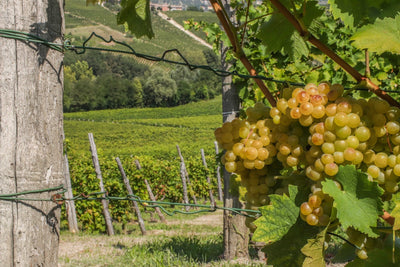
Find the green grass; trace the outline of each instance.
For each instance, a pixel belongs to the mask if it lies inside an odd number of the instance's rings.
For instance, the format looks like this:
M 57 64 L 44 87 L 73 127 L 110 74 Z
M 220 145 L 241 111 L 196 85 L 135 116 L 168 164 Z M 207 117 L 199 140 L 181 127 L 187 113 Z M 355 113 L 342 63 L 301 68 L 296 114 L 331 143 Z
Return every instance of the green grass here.
M 111 236 L 79 233 L 75 235 L 65 231 L 61 232 L 59 267 L 100 266 L 141 266 L 248 266 L 266 266 L 255 259 L 255 250 L 251 246 L 250 253 L 253 259 L 246 263 L 228 262 L 220 259 L 223 252 L 222 219 L 222 211 L 215 212 L 217 213 L 184 215 L 180 214 L 167 218 L 168 223 L 150 222 L 146 213 L 144 217 L 147 235 L 142 236 L 137 224 L 130 224 L 122 231 L 120 225 L 114 223 L 116 232 L 116 236 Z M 202 221 L 205 217 L 209 218 Z
M 171 108 L 154 108 L 107 110 L 63 114 L 65 118 L 64 124 L 65 134 L 69 142 L 70 150 L 80 153 L 89 154 L 88 132 L 93 132 L 97 147 L 103 155 L 120 157 L 132 155 L 137 156 L 145 155 L 160 158 L 169 158 L 177 156 L 175 145 L 179 145 L 185 157 L 192 156 L 198 156 L 202 147 L 207 154 L 214 154 L 214 130 L 221 125 L 221 95 L 215 99 L 208 101 L 204 101 Z

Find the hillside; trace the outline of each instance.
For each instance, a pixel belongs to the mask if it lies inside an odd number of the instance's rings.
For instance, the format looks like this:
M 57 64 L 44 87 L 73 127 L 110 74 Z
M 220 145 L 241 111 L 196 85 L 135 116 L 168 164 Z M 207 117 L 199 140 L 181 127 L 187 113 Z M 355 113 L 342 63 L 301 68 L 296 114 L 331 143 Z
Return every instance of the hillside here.
M 138 39 L 126 33 L 122 25 L 117 25 L 115 14 L 109 10 L 98 5 L 90 5 L 86 6 L 86 2 L 81 0 L 66 0 L 65 5 L 66 19 L 66 32 L 67 36 L 72 36 L 74 43 L 80 43 L 88 37 L 93 32 L 98 33 L 104 37 L 112 36 L 119 41 L 124 42 L 130 45 L 139 53 L 160 56 L 165 50 L 172 49 L 178 49 L 183 55 L 196 64 L 206 64 L 202 51 L 208 48 L 199 44 L 182 32 L 174 27 L 169 23 L 152 13 L 153 28 L 156 36 L 150 40 L 146 38 Z M 188 18 L 192 17 L 196 19 L 208 21 L 213 20 L 209 17 L 216 14 L 201 12 L 182 11 L 177 22 L 182 23 L 181 18 Z M 110 47 L 110 44 L 104 44 L 99 39 L 89 44 L 104 47 Z M 188 14 L 189 16 L 183 15 Z
M 222 118 L 221 113 L 222 108 L 221 96 L 211 100 L 198 102 L 171 108 L 139 108 L 69 113 L 65 113 L 64 128 L 70 151 L 77 155 L 86 154 L 89 158 L 89 144 L 87 134 L 93 132 L 97 146 L 103 156 L 127 156 L 132 155 L 136 156 L 143 155 L 152 156 L 158 158 L 167 158 L 176 157 L 176 144 L 179 144 L 185 156 L 198 156 L 202 147 L 209 154 L 214 154 L 214 130 L 220 126 Z

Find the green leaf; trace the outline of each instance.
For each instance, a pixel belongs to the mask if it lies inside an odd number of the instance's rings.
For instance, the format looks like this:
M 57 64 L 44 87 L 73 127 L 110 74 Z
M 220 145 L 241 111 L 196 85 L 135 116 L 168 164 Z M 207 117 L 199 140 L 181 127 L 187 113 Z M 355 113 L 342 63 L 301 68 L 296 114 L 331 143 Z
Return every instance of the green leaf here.
M 150 4 L 150 0 L 122 0 L 120 4 L 121 4 L 121 9 L 117 16 L 117 24 L 127 24 L 130 31 L 138 38 L 143 37 L 141 36 L 146 36 L 151 39 L 154 35 L 151 22 Z
M 260 242 L 271 243 L 281 239 L 289 230 L 296 222 L 297 218 L 299 217 L 299 213 L 300 209 L 296 205 L 293 200 L 296 196 L 291 196 L 291 198 L 285 195 L 270 195 L 270 205 L 262 207 L 260 209 L 262 216 L 253 223 L 257 226 L 257 228 L 252 238 L 255 241 Z M 292 187 L 291 193 L 297 193 Z
M 363 49 L 367 48 L 371 52 L 375 52 L 381 54 L 385 52 L 389 52 L 393 53 L 400 54 L 400 15 L 398 15 L 394 18 L 385 18 L 381 20 L 377 19 L 374 24 L 370 24 L 363 27 L 354 34 L 351 39 L 354 41 L 353 44 L 356 48 Z
M 393 17 L 397 14 L 400 9 L 400 2 L 396 0 L 333 0 L 328 0 L 329 8 L 333 15 L 335 19 L 340 19 L 346 26 L 351 27 L 355 27 L 365 23 L 372 22 L 378 18 Z
M 324 245 L 326 232 L 328 228 L 328 227 L 324 228 L 320 233 L 318 233 L 317 237 L 308 240 L 306 245 L 301 249 L 301 251 L 306 257 L 303 263 L 303 266 L 308 267 L 324 267 L 326 266 L 324 256 Z
M 288 266 L 293 267 L 302 266 L 305 256 L 300 250 L 307 244 L 309 239 L 315 238 L 315 235 L 319 232 L 319 228 L 310 226 L 299 218 L 298 218 L 296 222 L 282 239 L 278 241 L 266 246 L 263 250 L 267 254 L 268 260 L 268 264 L 278 267 L 283 266 Z
M 308 46 L 292 25 L 287 20 L 281 13 L 274 13 L 269 20 L 262 25 L 258 34 L 257 35 L 266 46 L 267 48 L 266 52 L 268 53 L 279 52 L 283 51 L 287 54 L 293 59 L 308 55 Z
M 336 179 L 342 186 L 343 190 L 339 190 L 332 179 L 322 182 L 324 193 L 329 194 L 334 200 L 337 210 L 337 217 L 341 223 L 344 229 L 346 229 L 351 226 L 371 237 L 375 237 L 379 236 L 370 228 L 376 226 L 379 215 L 382 214 L 383 203 L 380 197 L 383 193 L 383 189 L 379 187 L 377 183 L 369 181 L 366 174 L 357 171 L 353 165 L 348 165 L 344 166 L 341 166 L 337 175 L 336 174 Z

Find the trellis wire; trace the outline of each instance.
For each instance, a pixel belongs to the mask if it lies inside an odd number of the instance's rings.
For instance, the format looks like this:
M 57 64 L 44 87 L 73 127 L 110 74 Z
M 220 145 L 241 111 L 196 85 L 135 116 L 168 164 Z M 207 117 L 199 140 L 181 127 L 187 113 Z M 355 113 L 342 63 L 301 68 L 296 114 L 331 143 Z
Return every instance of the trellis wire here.
M 175 202 L 143 200 L 138 196 L 134 195 L 118 196 L 109 196 L 107 192 L 93 192 L 87 195 L 82 193 L 72 198 L 66 198 L 62 195 L 67 191 L 62 184 L 61 186 L 36 190 L 25 191 L 11 194 L 0 194 L 0 200 L 17 202 L 22 201 L 45 201 L 54 202 L 61 205 L 65 201 L 87 201 L 104 200 L 123 201 L 127 200 L 131 201 L 135 201 L 139 203 L 144 207 L 149 208 L 160 208 L 166 215 L 172 216 L 177 213 L 186 214 L 193 214 L 205 212 L 214 212 L 219 209 L 223 210 L 227 210 L 239 215 L 256 218 L 260 216 L 261 212 L 257 210 L 234 208 L 228 208 L 215 205 L 214 206 L 210 205 L 195 204 L 187 203 L 189 204 Z M 183 211 L 176 209 L 168 211 L 163 205 L 186 206 L 204 208 L 196 211 Z M 59 191 L 48 198 L 40 198 L 20 197 L 23 195 L 38 194 L 52 192 L 54 191 Z M 252 213 L 252 215 L 246 213 Z
M 70 40 L 66 40 L 62 43 L 57 43 L 51 42 L 32 34 L 24 32 L 4 29 L 0 29 L 0 37 L 18 40 L 33 43 L 41 44 L 60 52 L 68 51 L 72 51 L 78 54 L 83 54 L 88 50 L 92 50 L 128 54 L 151 61 L 158 62 L 163 62 L 171 64 L 187 66 L 191 70 L 201 69 L 213 72 L 214 74 L 222 77 L 231 76 L 231 75 L 245 79 L 255 78 L 267 81 L 284 84 L 295 86 L 304 86 L 306 84 L 282 80 L 278 80 L 273 78 L 260 75 L 249 75 L 240 73 L 236 71 L 229 71 L 213 68 L 207 65 L 199 65 L 191 64 L 182 54 L 178 49 L 170 49 L 164 51 L 161 57 L 139 53 L 131 46 L 123 42 L 116 40 L 111 36 L 107 39 L 93 32 L 90 35 L 81 45 L 73 45 Z M 86 45 L 93 38 L 98 38 L 107 43 L 113 42 L 127 48 L 128 50 L 94 47 Z M 169 53 L 173 53 L 178 55 L 182 61 L 170 60 L 166 58 Z M 391 90 L 381 90 L 388 93 L 399 93 L 399 91 Z M 351 90 L 368 91 L 370 90 L 367 88 L 357 88 Z

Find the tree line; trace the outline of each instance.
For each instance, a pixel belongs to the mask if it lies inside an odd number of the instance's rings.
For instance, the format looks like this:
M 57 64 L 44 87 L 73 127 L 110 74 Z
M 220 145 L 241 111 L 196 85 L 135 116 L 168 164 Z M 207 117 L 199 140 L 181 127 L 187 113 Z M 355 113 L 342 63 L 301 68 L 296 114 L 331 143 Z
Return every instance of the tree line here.
M 71 53 L 65 54 L 64 65 L 64 112 L 140 107 L 167 107 L 180 105 L 201 100 L 211 99 L 220 94 L 221 78 L 205 70 L 190 70 L 184 66 L 176 66 L 168 65 L 168 69 L 161 66 L 150 67 L 138 62 L 132 57 L 94 51 L 89 51 L 81 55 Z M 209 66 L 219 67 L 216 55 L 210 51 L 202 51 Z

